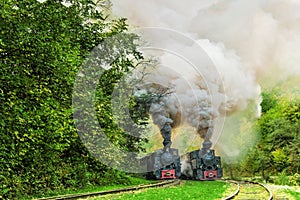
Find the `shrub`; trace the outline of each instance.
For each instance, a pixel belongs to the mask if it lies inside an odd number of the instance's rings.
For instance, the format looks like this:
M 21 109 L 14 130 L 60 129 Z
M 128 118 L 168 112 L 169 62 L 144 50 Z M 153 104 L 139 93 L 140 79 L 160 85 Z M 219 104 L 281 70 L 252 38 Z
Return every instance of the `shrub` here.
M 278 173 L 278 175 L 276 179 L 275 180 L 275 184 L 280 185 L 288 185 L 290 184 L 289 179 L 289 177 L 287 176 L 285 171 L 281 171 L 283 172 Z
M 289 184 L 295 186 L 299 186 L 300 184 L 300 174 L 296 173 L 294 175 L 289 177 Z

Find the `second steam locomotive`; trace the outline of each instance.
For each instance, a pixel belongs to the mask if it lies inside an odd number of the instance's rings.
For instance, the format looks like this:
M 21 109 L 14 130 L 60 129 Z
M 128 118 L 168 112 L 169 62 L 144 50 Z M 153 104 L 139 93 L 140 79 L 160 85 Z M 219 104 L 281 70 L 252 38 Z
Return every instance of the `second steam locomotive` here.
M 189 153 L 188 154 L 189 158 L 188 159 L 189 164 L 190 162 L 192 173 L 192 177 L 193 179 L 202 180 L 214 180 L 222 177 L 223 173 L 221 165 L 221 160 L 220 156 L 215 156 L 215 154 L 214 150 L 210 150 L 206 153 L 203 155 L 201 154 L 201 150 L 196 150 Z

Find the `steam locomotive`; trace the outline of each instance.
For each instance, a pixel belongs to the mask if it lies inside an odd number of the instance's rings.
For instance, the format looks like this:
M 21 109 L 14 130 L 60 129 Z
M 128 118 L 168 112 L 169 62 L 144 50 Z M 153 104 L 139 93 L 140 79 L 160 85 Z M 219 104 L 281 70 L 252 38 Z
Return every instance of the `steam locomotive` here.
M 194 150 L 196 151 L 189 152 L 188 155 L 188 162 L 190 163 L 192 172 L 192 179 L 201 180 L 214 180 L 222 177 L 223 173 L 223 171 L 221 165 L 221 160 L 220 156 L 215 156 L 215 154 L 214 150 L 210 150 L 204 154 L 202 156 L 202 154 L 201 150 Z
M 178 149 L 170 148 L 163 148 L 165 149 L 160 149 L 142 159 L 143 165 L 146 165 L 147 169 L 146 178 L 149 179 L 172 179 L 179 178 L 181 175 L 181 169 L 180 158 L 178 153 Z
M 180 160 L 180 157 L 178 153 L 178 149 L 170 148 L 168 149 L 162 149 L 158 150 L 142 159 L 143 164 L 147 167 L 147 171 L 146 176 L 147 179 L 171 179 L 180 178 L 184 179 L 207 180 L 215 180 L 222 177 L 223 174 L 221 164 L 221 160 L 220 156 L 215 156 L 214 150 L 210 150 L 203 155 L 202 154 L 201 150 L 197 150 L 187 153 L 187 158 L 186 162 L 188 165 L 189 173 L 181 173 L 182 168 Z

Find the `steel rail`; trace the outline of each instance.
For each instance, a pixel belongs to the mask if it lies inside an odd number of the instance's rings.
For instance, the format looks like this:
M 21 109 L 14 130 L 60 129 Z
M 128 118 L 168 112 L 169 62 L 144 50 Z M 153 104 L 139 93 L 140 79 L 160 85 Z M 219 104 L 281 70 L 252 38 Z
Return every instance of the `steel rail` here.
M 228 200 L 232 199 L 236 196 L 237 196 L 240 191 L 240 186 L 238 182 L 230 180 L 225 180 L 225 182 L 233 183 L 233 184 L 237 185 L 237 188 L 233 193 L 226 197 L 221 200 Z
M 180 180 L 176 179 L 177 180 L 173 179 L 175 180 L 161 181 L 159 183 L 155 183 L 144 185 L 133 186 L 126 188 L 122 188 L 110 190 L 96 192 L 82 193 L 76 194 L 58 195 L 60 196 L 47 197 L 36 199 L 39 200 L 60 200 L 75 199 L 91 197 L 99 196 L 103 196 L 111 194 L 124 193 L 124 192 L 135 191 L 149 188 L 158 187 L 165 187 L 173 185 L 176 185 L 180 183 Z
M 267 191 L 269 195 L 267 200 L 273 200 L 273 195 L 269 188 L 263 184 L 258 182 L 250 181 L 239 181 L 225 180 L 225 181 L 236 184 L 237 186 L 237 188 L 233 193 L 226 197 L 221 200 L 228 200 L 233 199 L 239 195 L 240 191 L 240 183 L 243 182 L 249 183 L 251 184 L 258 185 L 262 187 Z
M 265 185 L 261 183 L 252 181 L 245 181 L 243 182 L 248 182 L 254 184 L 260 185 L 261 186 L 267 191 L 269 195 L 268 200 L 273 200 L 273 195 L 270 189 Z

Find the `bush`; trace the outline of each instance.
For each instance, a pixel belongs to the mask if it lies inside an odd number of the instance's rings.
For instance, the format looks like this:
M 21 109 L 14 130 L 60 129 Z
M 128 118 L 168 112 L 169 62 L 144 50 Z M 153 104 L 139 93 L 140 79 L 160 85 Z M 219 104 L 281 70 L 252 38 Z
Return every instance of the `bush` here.
M 275 180 L 275 184 L 280 185 L 288 185 L 290 184 L 289 177 L 287 176 L 285 171 L 281 171 L 283 172 L 278 173 L 278 175 L 276 179 Z
M 290 185 L 297 186 L 299 186 L 300 184 L 300 174 L 296 173 L 294 175 L 289 177 L 289 181 Z
M 300 174 L 296 173 L 295 174 L 291 176 L 287 176 L 285 171 L 284 171 L 280 173 L 278 173 L 278 175 L 275 179 L 274 183 L 278 185 L 284 185 L 295 186 L 299 186 L 300 184 Z

